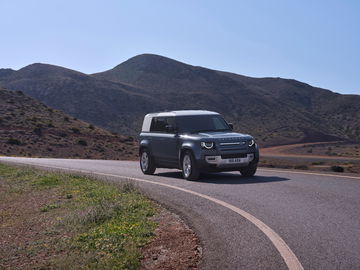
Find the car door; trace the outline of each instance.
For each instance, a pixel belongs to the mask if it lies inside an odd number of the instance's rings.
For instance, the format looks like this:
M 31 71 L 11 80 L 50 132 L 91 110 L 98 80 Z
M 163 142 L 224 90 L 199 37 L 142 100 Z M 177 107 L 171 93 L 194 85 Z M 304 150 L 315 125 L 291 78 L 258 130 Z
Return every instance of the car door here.
M 177 167 L 177 154 L 178 136 L 174 130 L 175 126 L 175 117 L 153 117 L 150 129 L 151 135 L 152 153 L 158 166 L 173 167 Z M 169 125 L 173 127 L 173 129 L 169 129 Z

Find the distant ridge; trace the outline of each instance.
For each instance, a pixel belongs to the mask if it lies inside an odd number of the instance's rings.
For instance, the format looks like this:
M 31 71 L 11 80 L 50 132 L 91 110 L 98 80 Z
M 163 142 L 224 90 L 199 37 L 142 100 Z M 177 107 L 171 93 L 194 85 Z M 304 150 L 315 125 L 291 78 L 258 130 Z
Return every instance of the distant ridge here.
M 10 91 L 0 88 L 0 155 L 13 156 L 40 157 L 103 159 L 132 159 L 137 155 L 136 145 L 134 139 L 126 136 L 114 135 L 107 131 L 90 124 L 74 118 L 60 111 L 55 110 L 25 95 L 20 91 Z
M 110 70 L 90 75 L 59 67 L 41 64 L 31 65 L 17 71 L 0 72 L 0 85 L 12 89 L 19 90 L 53 107 L 64 111 L 79 118 L 110 130 L 133 135 L 138 134 L 141 124 L 142 118 L 146 113 L 154 111 L 184 109 L 204 109 L 218 111 L 235 124 L 235 130 L 253 134 L 262 145 L 273 145 L 303 142 L 338 140 L 360 141 L 360 95 L 341 95 L 325 89 L 317 88 L 295 80 L 278 78 L 254 78 L 185 64 L 166 57 L 150 54 L 142 54 L 129 59 Z

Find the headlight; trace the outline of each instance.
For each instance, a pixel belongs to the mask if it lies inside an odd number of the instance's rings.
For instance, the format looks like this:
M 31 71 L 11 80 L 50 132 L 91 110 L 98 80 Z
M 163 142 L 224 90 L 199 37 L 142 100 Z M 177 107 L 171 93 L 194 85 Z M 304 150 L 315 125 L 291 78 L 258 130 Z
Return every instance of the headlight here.
M 251 147 L 255 145 L 255 141 L 252 139 L 248 141 L 248 146 Z
M 213 149 L 214 147 L 214 143 L 212 142 L 201 142 L 201 147 L 207 149 Z

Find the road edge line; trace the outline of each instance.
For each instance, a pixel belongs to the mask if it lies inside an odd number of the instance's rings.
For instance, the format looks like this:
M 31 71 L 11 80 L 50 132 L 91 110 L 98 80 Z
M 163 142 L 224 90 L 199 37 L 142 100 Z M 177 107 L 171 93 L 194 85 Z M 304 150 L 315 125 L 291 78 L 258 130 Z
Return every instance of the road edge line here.
M 304 172 L 292 170 L 271 169 L 264 169 L 260 167 L 259 170 L 259 171 L 272 172 L 288 173 L 301 174 L 310 175 L 327 176 L 342 178 L 347 178 L 360 180 L 360 177 L 344 175 L 327 174 L 323 173 L 309 172 Z

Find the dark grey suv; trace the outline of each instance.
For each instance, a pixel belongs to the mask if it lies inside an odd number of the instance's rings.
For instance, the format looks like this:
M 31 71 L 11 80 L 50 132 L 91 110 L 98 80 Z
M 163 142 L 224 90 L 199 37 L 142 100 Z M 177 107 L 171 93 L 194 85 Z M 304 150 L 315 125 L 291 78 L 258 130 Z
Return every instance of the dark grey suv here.
M 140 136 L 140 145 L 139 149 L 140 163 L 140 167 L 144 174 L 153 174 L 157 168 L 176 168 L 182 170 L 184 179 L 193 180 L 197 180 L 201 172 L 238 171 L 244 176 L 253 176 L 256 171 L 259 158 L 259 152 L 258 147 L 252 136 L 233 132 L 232 125 L 227 123 L 221 115 L 215 112 L 196 110 L 185 110 L 183 111 L 176 111 L 155 113 L 147 114 L 144 119 Z

